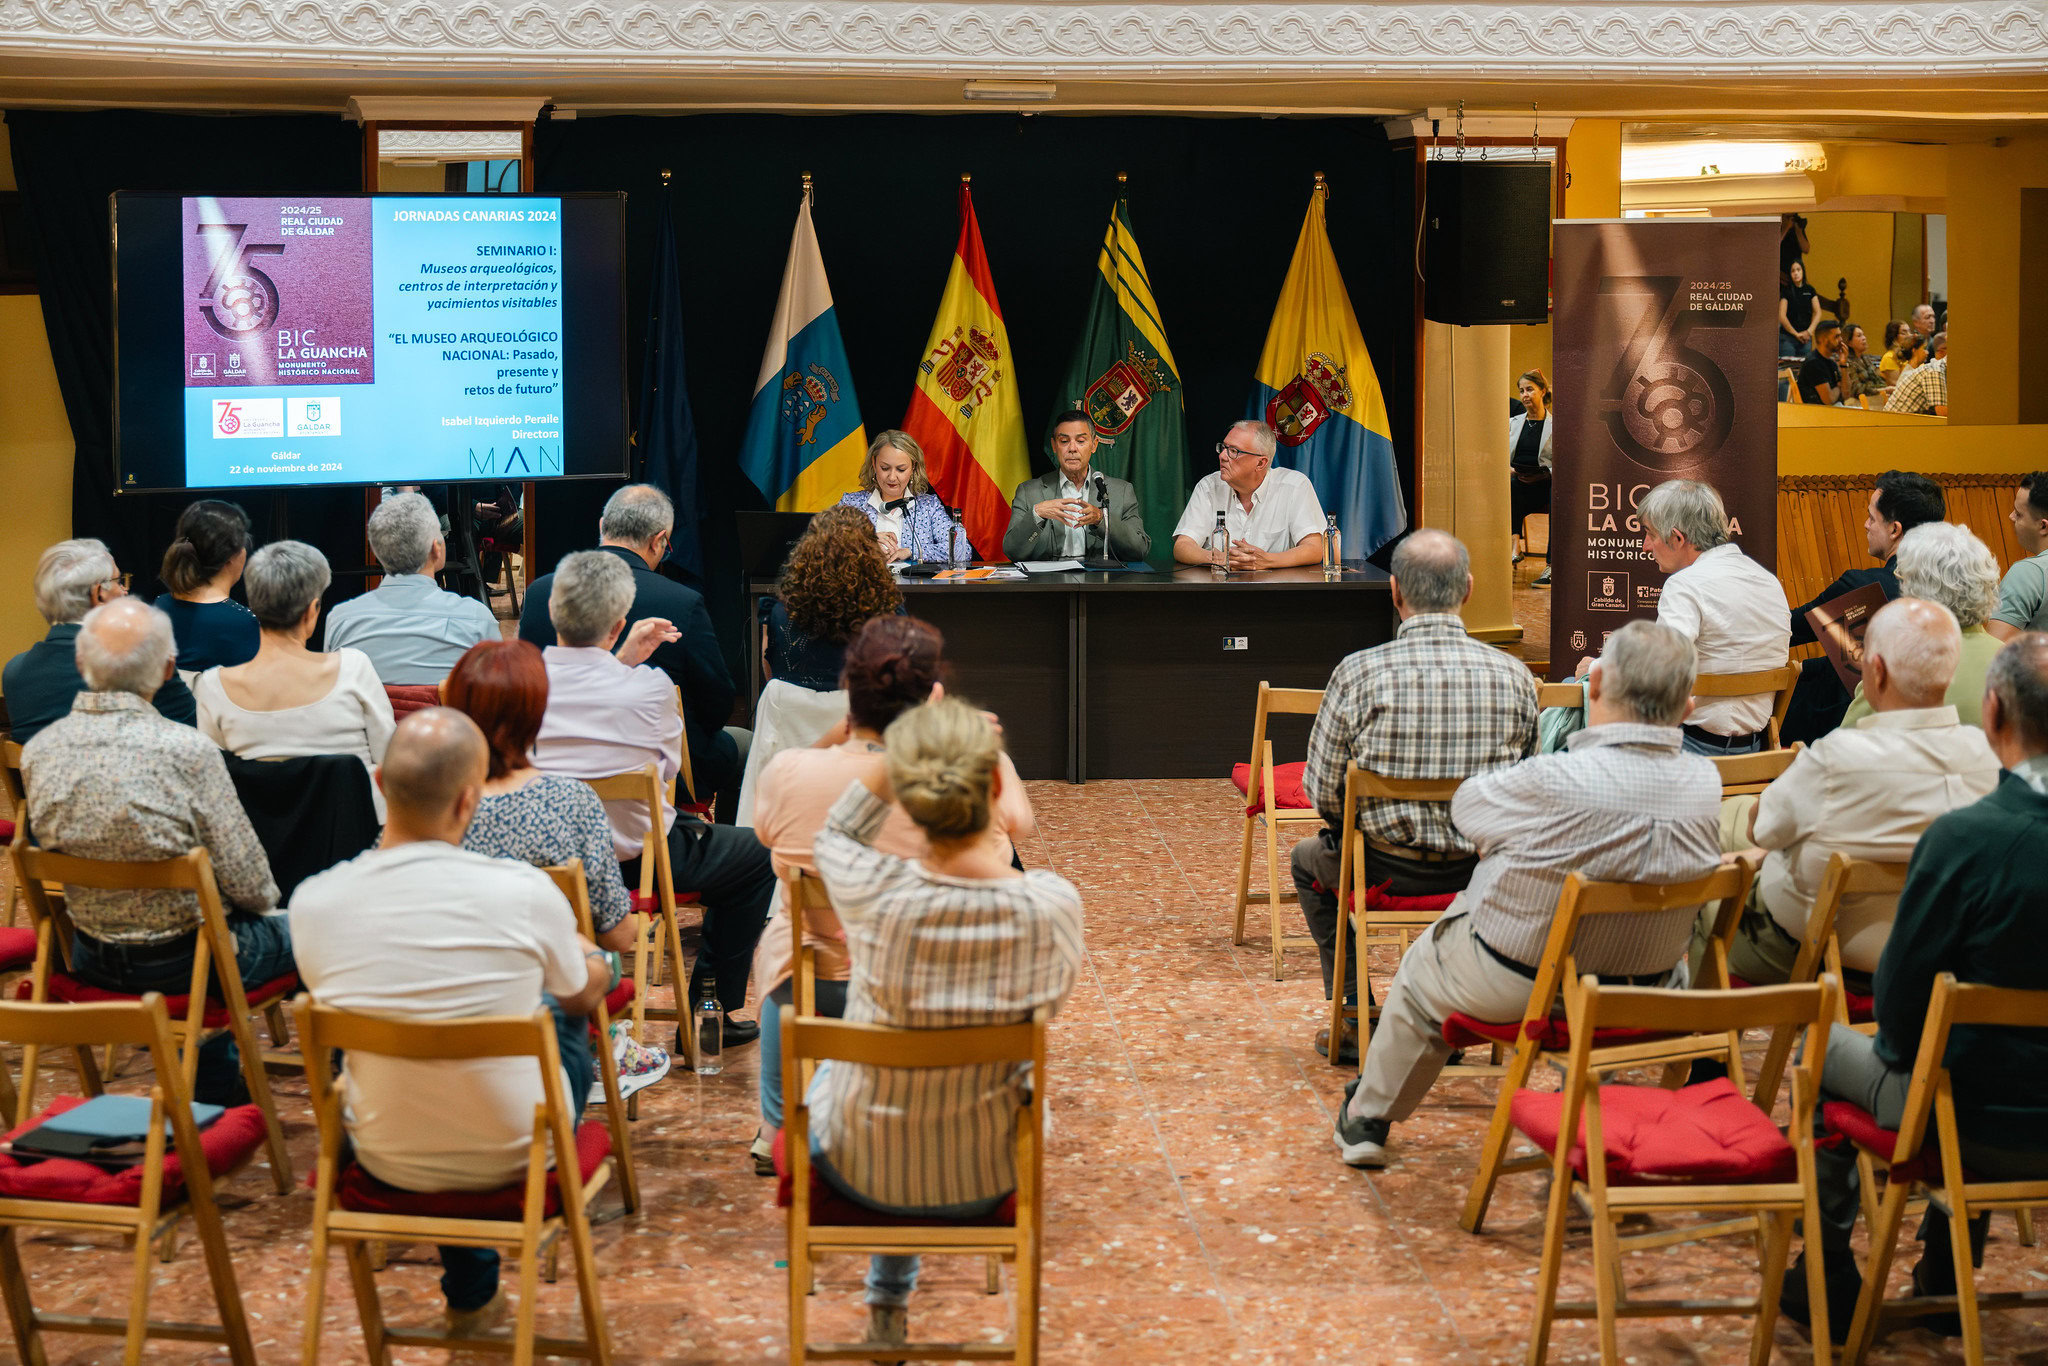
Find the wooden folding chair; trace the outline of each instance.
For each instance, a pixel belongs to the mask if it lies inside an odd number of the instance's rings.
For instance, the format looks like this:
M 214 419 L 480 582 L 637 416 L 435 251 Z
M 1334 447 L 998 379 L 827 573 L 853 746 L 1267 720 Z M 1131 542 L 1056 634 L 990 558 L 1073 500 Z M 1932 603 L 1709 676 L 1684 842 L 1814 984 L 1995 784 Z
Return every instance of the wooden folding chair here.
M 642 768 L 586 781 L 603 801 L 640 802 L 649 816 L 648 833 L 642 847 L 638 890 L 629 889 L 634 913 L 642 918 L 636 930 L 633 975 L 636 989 L 633 1001 L 634 1034 L 644 1044 L 646 1019 L 674 1020 L 682 1037 L 685 1064 L 694 1070 L 698 1059 L 695 1030 L 689 1026 L 691 1004 L 686 999 L 687 975 L 677 912 L 678 905 L 697 902 L 697 893 L 678 893 L 674 885 L 669 851 L 662 824 L 662 782 L 657 764 L 650 762 Z M 650 1002 L 650 987 L 660 979 L 663 961 L 673 957 L 674 1006 L 658 1008 Z
M 12 841 L 18 827 L 26 824 L 25 792 L 22 777 L 22 746 L 10 738 L 0 739 L 0 806 L 4 806 L 4 811 L 0 811 L 0 839 Z M 17 885 L 9 894 L 6 924 L 9 929 L 16 925 L 23 895 Z
M 1377 799 L 1448 805 L 1464 779 L 1389 779 L 1353 762 L 1347 768 L 1343 813 L 1344 829 L 1338 884 L 1339 925 L 1335 938 L 1331 991 L 1329 1063 L 1339 1066 L 1344 1019 L 1353 1013 L 1344 1006 L 1349 984 L 1348 948 L 1343 930 L 1347 918 L 1355 933 L 1358 951 L 1358 973 L 1361 997 L 1370 1000 L 1369 952 L 1374 945 L 1389 945 L 1403 954 L 1415 935 L 1427 930 L 1442 914 L 1444 906 L 1398 909 L 1374 905 L 1371 894 L 1370 845 L 1357 826 L 1357 815 L 1366 800 Z M 1358 1055 L 1361 1070 L 1370 1041 L 1372 1007 L 1356 1007 L 1359 1037 Z
M 1735 796 L 1760 794 L 1788 768 L 1804 747 L 1804 742 L 1795 742 L 1790 748 L 1772 749 L 1745 755 L 1709 756 L 1719 773 L 1724 799 Z
M 1768 724 L 1768 749 L 1779 749 L 1781 730 L 1800 672 L 1800 666 L 1795 663 L 1771 669 L 1731 674 L 1698 674 L 1691 694 L 1697 698 L 1711 697 L 1715 698 L 1748 696 L 1767 692 L 1775 694 L 1773 709 Z
M 1321 689 L 1274 688 L 1262 679 L 1257 694 L 1251 754 L 1242 790 L 1247 800 L 1236 889 L 1233 945 L 1246 944 L 1245 925 L 1247 905 L 1263 901 L 1269 910 L 1273 979 L 1283 980 L 1283 949 L 1315 945 L 1311 936 L 1283 934 L 1280 909 L 1282 902 L 1299 900 L 1292 891 L 1283 895 L 1278 836 L 1280 825 L 1321 824 L 1321 814 L 1303 797 L 1304 805 L 1284 805 L 1276 791 L 1272 746 L 1266 735 L 1269 715 L 1280 714 L 1315 715 L 1324 696 Z M 1267 889 L 1264 893 L 1250 891 L 1254 836 L 1261 820 L 1265 830 Z M 1282 777 L 1291 776 L 1298 788 L 1303 763 L 1279 766 Z
M 111 1171 L 76 1159 L 52 1159 L 31 1165 L 0 1156 L 0 1300 L 4 1300 L 19 1361 L 39 1365 L 47 1360 L 44 1331 L 123 1337 L 125 1366 L 140 1363 L 148 1337 L 222 1343 L 237 1366 L 254 1366 L 256 1358 L 215 1196 L 215 1182 L 241 1168 L 261 1145 L 262 1126 L 250 1122 L 248 1107 L 223 1114 L 203 1137 L 195 1127 L 163 998 L 151 992 L 134 1001 L 81 1005 L 0 1003 L 0 1039 L 29 1048 L 70 1048 L 88 1058 L 95 1045 L 117 1044 L 147 1049 L 154 1063 L 148 1135 L 139 1165 Z M 57 1228 L 73 1234 L 117 1233 L 134 1241 L 127 1317 L 115 1318 L 46 1313 L 34 1308 L 15 1241 L 16 1228 Z M 179 1220 L 189 1214 L 197 1231 L 219 1317 L 219 1325 L 156 1321 L 149 1318 L 153 1253 L 158 1246 L 169 1252 Z M 96 1074 L 83 1077 L 88 1094 L 100 1094 Z M 82 1102 L 57 1100 L 45 1116 Z
M 800 869 L 793 869 L 782 878 L 786 906 L 790 918 L 792 941 L 792 1000 L 799 1016 L 816 1017 L 816 951 L 805 942 L 805 923 L 807 914 L 814 911 L 833 911 L 829 892 L 821 878 Z
M 1694 986 L 1715 989 L 1728 985 L 1727 948 L 1756 869 L 1754 862 L 1741 859 L 1722 865 L 1706 877 L 1683 883 L 1661 884 L 1586 880 L 1575 872 L 1567 876 L 1521 1020 L 1502 1023 L 1482 1022 L 1457 1014 L 1443 1024 L 1443 1037 L 1456 1048 L 1498 1043 L 1514 1047 L 1460 1222 L 1468 1232 L 1478 1232 L 1498 1180 L 1508 1172 L 1541 1169 L 1550 1160 L 1541 1154 L 1509 1161 L 1506 1155 L 1514 1130 L 1509 1107 L 1538 1064 L 1563 1065 L 1574 1037 L 1567 1021 L 1552 1016 L 1561 985 L 1580 976 L 1573 947 L 1581 923 L 1590 916 L 1664 911 L 1720 902 L 1705 964 Z M 1662 1066 L 1667 1090 L 1683 1084 L 1689 1061 L 1698 1057 L 1725 1058 L 1732 1048 L 1727 1038 L 1695 1035 L 1679 1029 L 1650 1032 L 1612 1032 L 1592 1040 L 1590 1058 L 1597 1071 Z
M 9 849 L 37 935 L 37 954 L 31 971 L 29 1000 L 37 1004 L 58 1001 L 78 1004 L 141 1000 L 142 993 L 116 993 L 91 986 L 69 974 L 72 927 L 59 899 L 50 896 L 43 883 L 105 890 L 189 892 L 196 898 L 201 914 L 188 993 L 166 998 L 185 1095 L 192 1094 L 201 1044 L 224 1029 L 234 1036 L 250 1097 L 263 1111 L 273 1182 L 281 1195 L 291 1190 L 292 1171 L 265 1065 L 300 1067 L 300 1055 L 261 1047 L 251 1017 L 260 1010 L 279 1046 L 287 1039 L 282 1003 L 300 984 L 296 971 L 245 989 L 208 852 L 203 846 L 174 859 L 137 863 L 84 859 L 35 848 L 21 829 Z M 24 1049 L 16 1122 L 24 1122 L 33 1109 L 39 1049 L 33 1043 Z M 88 1054 L 78 1056 L 89 1085 L 98 1085 L 98 1069 Z M 220 996 L 209 994 L 214 978 L 219 982 Z
M 626 1119 L 637 1118 L 637 1095 L 629 1102 L 622 1102 L 617 1069 L 610 1051 L 613 1001 L 623 1007 L 634 993 L 635 985 L 629 978 L 596 1005 L 590 1018 L 600 1043 L 594 1050 L 596 1069 L 605 1093 L 606 1117 L 611 1136 L 613 1157 L 618 1167 L 624 1212 L 635 1213 L 639 1203 L 637 1182 Z M 581 858 L 572 858 L 565 864 L 544 867 L 575 911 L 579 932 L 594 943 L 596 937 Z
M 1579 709 L 1585 704 L 1584 688 L 1580 682 L 1574 680 L 1557 683 L 1540 683 L 1538 687 L 1538 709 L 1561 708 Z
M 347 1012 L 302 996 L 293 1005 L 307 1067 L 319 1143 L 302 1361 L 308 1366 L 318 1361 L 330 1244 L 340 1241 L 357 1302 L 370 1361 L 387 1366 L 394 1345 L 500 1353 L 525 1366 L 538 1354 L 610 1362 L 610 1343 L 599 1291 L 588 1209 L 611 1175 L 610 1130 L 591 1121 L 573 1133 L 552 1017 L 545 1009 L 523 1016 L 431 1021 L 388 1019 Z M 352 1160 L 344 1163 L 342 1101 L 326 1060 L 336 1051 L 424 1061 L 532 1057 L 540 1070 L 545 1100 L 536 1106 L 525 1177 L 495 1191 L 436 1193 L 405 1192 L 377 1181 Z M 513 1337 L 459 1338 L 422 1329 L 392 1329 L 383 1319 L 369 1244 L 387 1241 L 515 1249 L 520 1263 L 519 1299 Z M 584 1339 L 541 1337 L 534 1331 L 541 1260 L 552 1259 L 565 1236 L 571 1250 L 586 1332 Z M 576 1179 L 560 1179 L 572 1167 Z
M 1770 1360 L 1782 1280 L 1795 1218 L 1810 1230 L 1820 1226 L 1812 1125 L 1827 1031 L 1837 1008 L 1837 981 L 1739 991 L 1684 991 L 1606 986 L 1590 976 L 1566 982 L 1566 1006 L 1572 1040 L 1562 1093 L 1520 1090 L 1513 1098 L 1514 1124 L 1547 1151 L 1552 1180 L 1528 1362 L 1545 1362 L 1551 1328 L 1557 1318 L 1597 1318 L 1602 1363 L 1619 1362 L 1616 1328 L 1618 1317 L 1756 1314 L 1750 1362 L 1762 1366 Z M 1741 1233 L 1756 1237 L 1761 1255 L 1761 1294 L 1753 1300 L 1630 1300 L 1622 1277 L 1622 1253 Z M 1601 1084 L 1594 1040 L 1611 1030 L 1666 1031 L 1689 1035 L 1722 1034 L 1729 1061 L 1729 1078 L 1673 1091 L 1650 1087 Z M 1806 1028 L 1805 1061 L 1794 1071 L 1792 1125 L 1781 1134 L 1767 1108 L 1742 1096 L 1741 1031 L 1762 1026 Z M 1595 1301 L 1557 1303 L 1566 1226 L 1574 1198 L 1591 1206 Z M 1660 1216 L 1683 1210 L 1739 1217 L 1622 1237 L 1616 1224 L 1631 1216 Z M 1828 1342 L 1824 1269 L 1817 1244 L 1809 1238 L 1806 1272 L 1815 1342 Z M 1702 1164 L 1702 1135 L 1721 1149 Z
M 1841 1360 L 1851 1366 L 1863 1361 L 1885 1319 L 1953 1311 L 1961 1317 L 1965 1360 L 1973 1366 L 1985 1363 L 1981 1314 L 1984 1309 L 2048 1306 L 2048 1290 L 1979 1295 L 1975 1286 L 1968 1220 L 1976 1214 L 2002 1209 L 2020 1213 L 2048 1202 L 2048 1178 L 2019 1181 L 1974 1180 L 1962 1165 L 1960 1133 L 1946 1058 L 1952 1029 L 1958 1026 L 2048 1029 L 2048 992 L 1959 983 L 1952 972 L 1937 976 L 1900 1125 L 1896 1132 L 1881 1129 L 1872 1115 L 1846 1102 L 1829 1101 L 1821 1109 L 1829 1131 L 1848 1137 L 1861 1154 L 1883 1164 L 1889 1176 L 1877 1219 L 1870 1228 L 1870 1253 L 1861 1294 Z M 1883 1297 L 1907 1203 L 1919 1193 L 1949 1214 L 1957 1294 L 1886 1301 Z
M 1038 1359 L 1039 1269 L 1042 1249 L 1043 1109 L 1046 1102 L 1046 1011 L 1040 1010 L 1029 1023 L 936 1030 L 907 1030 L 800 1017 L 791 1005 L 781 1012 L 785 1113 L 781 1153 L 784 1172 L 777 1201 L 787 1206 L 790 1363 L 796 1366 L 815 1360 L 957 1360 L 1035 1363 Z M 1018 1185 L 1012 1200 L 981 1218 L 924 1222 L 870 1211 L 839 1195 L 816 1175 L 810 1159 L 810 1117 L 807 1096 L 799 1081 L 807 1066 L 824 1061 L 911 1070 L 1030 1062 L 1031 1081 L 1016 1120 L 1013 1148 Z M 999 1342 L 916 1343 L 879 1349 L 872 1343 L 809 1344 L 806 1337 L 807 1301 L 818 1256 L 846 1254 L 983 1255 L 1013 1263 L 1016 1281 L 1015 1320 L 1010 1340 Z
M 680 685 L 674 689 L 677 714 L 683 726 L 679 758 L 679 771 L 680 789 L 675 798 L 678 810 L 689 811 L 707 821 L 713 820 L 713 802 L 701 801 L 696 796 L 692 761 L 689 748 L 687 720 Z

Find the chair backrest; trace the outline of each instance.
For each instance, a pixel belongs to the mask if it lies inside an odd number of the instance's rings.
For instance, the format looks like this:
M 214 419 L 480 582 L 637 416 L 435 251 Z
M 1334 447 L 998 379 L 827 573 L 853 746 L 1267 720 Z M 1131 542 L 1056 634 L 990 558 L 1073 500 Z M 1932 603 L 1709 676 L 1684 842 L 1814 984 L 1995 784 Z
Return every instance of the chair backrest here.
M 20 822 L 24 808 L 25 790 L 22 778 L 22 745 L 10 738 L 0 739 L 0 796 L 4 796 L 10 816 Z
M 590 906 L 584 869 L 581 857 L 573 857 L 563 864 L 543 866 L 542 870 L 548 874 L 575 911 L 579 932 L 586 938 L 595 940 L 594 923 Z
M 805 926 L 808 913 L 815 910 L 835 911 L 828 890 L 820 876 L 793 868 L 783 879 L 786 908 L 790 918 L 792 941 L 792 1000 L 799 1015 L 816 1016 L 815 953 L 805 942 Z
M 1954 974 L 1944 972 L 1936 978 L 1894 1150 L 1893 1163 L 1903 1162 L 1918 1154 L 1927 1138 L 1930 1122 L 1937 1121 L 1945 1129 L 1944 1140 L 1957 1139 L 1953 1096 L 1945 1063 L 1951 1031 L 1956 1025 L 2048 1029 L 2048 990 L 2029 990 L 1960 983 Z M 1956 1142 L 1944 1141 L 1944 1164 L 1958 1161 Z
M 1719 773 L 1724 797 L 1759 793 L 1786 770 L 1804 747 L 1804 742 L 1795 742 L 1790 748 L 1773 749 L 1751 754 L 1726 756 L 1709 756 Z
M 667 842 L 662 835 L 661 803 L 662 787 L 658 764 L 650 762 L 641 768 L 599 778 L 585 780 L 603 801 L 640 802 L 648 813 L 648 835 L 643 845 L 640 867 L 640 893 L 644 896 L 660 895 L 663 901 L 661 909 L 664 914 L 673 914 L 673 883 L 669 871 Z
M 679 775 L 681 782 L 682 806 L 695 807 L 699 804 L 696 795 L 688 735 L 687 718 L 679 684 L 674 690 L 677 715 L 682 727 L 682 733 L 680 738 Z
M 1770 748 L 1779 746 L 1781 730 L 1800 672 L 1799 664 L 1788 664 L 1777 668 L 1730 674 L 1698 674 L 1691 693 L 1696 697 L 1741 697 L 1770 692 L 1776 694 L 1768 727 Z
M 1256 696 L 1255 721 L 1249 765 L 1247 805 L 1258 805 L 1269 787 L 1271 752 L 1266 740 L 1268 717 L 1277 714 L 1303 714 L 1313 716 L 1319 710 L 1323 696 L 1323 689 L 1275 688 L 1262 679 Z
M 1557 708 L 1581 708 L 1586 700 L 1583 685 L 1576 680 L 1556 683 L 1540 683 L 1538 687 L 1538 709 Z

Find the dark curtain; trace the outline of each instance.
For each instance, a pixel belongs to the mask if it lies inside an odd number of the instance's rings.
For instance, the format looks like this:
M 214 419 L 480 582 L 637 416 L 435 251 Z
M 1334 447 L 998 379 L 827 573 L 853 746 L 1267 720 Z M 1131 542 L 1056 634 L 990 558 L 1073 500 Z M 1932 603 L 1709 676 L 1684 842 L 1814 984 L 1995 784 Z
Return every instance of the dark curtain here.
M 1408 505 L 1413 508 L 1412 160 L 1391 150 L 1374 120 L 888 114 L 828 116 L 724 115 L 604 118 L 542 123 L 535 138 L 538 189 L 627 191 L 629 375 L 640 367 L 661 169 L 674 171 L 690 396 L 698 430 L 707 594 L 734 669 L 740 670 L 742 595 L 732 512 L 765 505 L 735 463 L 806 171 L 816 181 L 815 221 L 866 426 L 871 435 L 901 421 L 959 231 L 954 203 L 960 173 L 973 173 L 975 201 L 1010 339 L 1035 466 L 1049 469 L 1042 429 L 1065 395 L 1054 394 L 1081 327 L 1119 172 L 1128 172 L 1132 219 L 1184 383 L 1191 479 L 1215 469 L 1213 446 L 1242 408 L 1318 170 L 1329 177 L 1331 237 L 1388 403 Z M 598 510 L 615 483 L 539 487 L 539 573 L 568 551 L 593 545 Z
M 221 194 L 335 193 L 361 190 L 361 130 L 354 124 L 332 116 L 197 116 L 125 111 L 81 113 L 10 109 L 6 116 L 47 334 L 74 441 L 73 535 L 104 539 L 141 593 L 156 593 L 156 569 L 187 497 L 173 494 L 115 496 L 112 458 L 114 343 L 109 195 L 118 190 Z M 259 542 L 275 538 L 279 528 L 321 547 L 337 569 L 362 565 L 362 492 L 352 488 L 237 494 L 255 522 Z M 344 578 L 335 588 L 339 596 L 360 585 Z

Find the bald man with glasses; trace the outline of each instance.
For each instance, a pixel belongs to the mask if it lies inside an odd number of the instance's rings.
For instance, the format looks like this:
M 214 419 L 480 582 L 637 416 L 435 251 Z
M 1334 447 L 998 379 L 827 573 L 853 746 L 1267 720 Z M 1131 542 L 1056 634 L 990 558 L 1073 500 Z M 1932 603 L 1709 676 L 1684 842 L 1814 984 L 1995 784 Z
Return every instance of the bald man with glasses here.
M 1183 565 L 1207 565 L 1213 562 L 1208 545 L 1219 513 L 1223 514 L 1230 545 L 1227 568 L 1236 573 L 1321 563 L 1325 516 L 1311 481 L 1299 471 L 1275 467 L 1273 461 L 1276 445 L 1274 430 L 1263 422 L 1248 420 L 1233 425 L 1217 448 L 1220 470 L 1199 480 L 1174 532 L 1174 560 Z

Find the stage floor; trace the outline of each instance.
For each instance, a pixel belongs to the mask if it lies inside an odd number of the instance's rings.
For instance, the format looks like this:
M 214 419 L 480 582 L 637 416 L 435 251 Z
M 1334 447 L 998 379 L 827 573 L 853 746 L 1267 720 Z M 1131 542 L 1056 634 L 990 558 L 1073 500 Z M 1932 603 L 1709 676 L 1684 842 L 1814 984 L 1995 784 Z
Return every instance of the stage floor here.
M 1289 951 L 1284 982 L 1273 983 L 1264 939 L 1232 949 L 1228 916 L 1239 829 L 1235 795 L 1225 781 L 1031 783 L 1042 829 L 1022 856 L 1071 877 L 1085 894 L 1089 956 L 1079 987 L 1051 1034 L 1049 1196 L 1043 1327 L 1047 1363 L 1298 1362 L 1486 1364 L 1521 1359 L 1543 1220 L 1536 1178 L 1507 1178 L 1486 1236 L 1464 1235 L 1455 1224 L 1494 1092 L 1487 1079 L 1445 1083 L 1394 1137 L 1395 1166 L 1371 1176 L 1340 1165 L 1329 1135 L 1344 1078 L 1312 1050 L 1324 1007 L 1313 950 Z M 782 1216 L 745 1156 L 755 1129 L 756 1048 L 747 1047 L 717 1079 L 677 1075 L 645 1092 L 633 1137 L 646 1206 L 639 1217 L 600 1224 L 595 1237 L 620 1362 L 769 1363 L 786 1360 Z M 263 1361 L 296 1361 L 307 1252 L 308 1193 L 278 1198 L 254 1169 L 228 1184 L 227 1228 Z M 66 1312 L 122 1313 L 129 1259 L 107 1243 L 48 1235 L 27 1239 L 22 1254 L 40 1306 Z M 1754 1293 L 1754 1256 L 1745 1242 L 1729 1240 L 1638 1257 L 1631 1282 L 1705 1296 Z M 913 1332 L 971 1338 L 1002 1323 L 1009 1300 L 981 1295 L 979 1264 L 936 1262 L 912 1308 Z M 1745 1361 L 1745 1320 L 1623 1321 L 1622 1356 L 1639 1364 Z M 380 1280 L 392 1315 L 413 1322 L 438 1312 L 437 1267 L 430 1249 L 399 1249 Z M 859 1265 L 845 1258 L 824 1265 L 813 1318 L 819 1336 L 859 1336 Z M 200 1261 L 188 1236 L 174 1265 L 158 1268 L 158 1316 L 201 1320 L 211 1315 Z M 1995 1222 L 1982 1284 L 2003 1290 L 2048 1279 L 2048 1249 L 2019 1249 L 2003 1216 Z M 356 1313 L 337 1259 L 327 1298 L 325 1360 L 361 1361 Z M 2036 1318 L 1989 1315 L 1988 1359 L 2023 1361 L 2043 1340 Z M 1881 1344 L 1873 1363 L 1959 1361 L 1959 1346 L 1907 1328 Z M 292 1155 L 302 1172 L 314 1153 L 302 1078 L 277 1077 Z M 542 1331 L 575 1331 L 574 1288 L 569 1278 L 542 1290 Z M 1559 1326 L 1550 1360 L 1577 1363 L 1597 1356 L 1590 1324 Z M 118 1343 L 58 1336 L 53 1361 L 117 1361 Z M 1565 1292 L 1590 1295 L 1590 1256 L 1583 1233 L 1568 1247 Z M 182 1343 L 152 1343 L 150 1361 L 220 1360 Z M 1781 1325 L 1775 1361 L 1809 1363 L 1805 1339 Z M 131 1064 L 117 1089 L 137 1090 L 144 1076 Z

